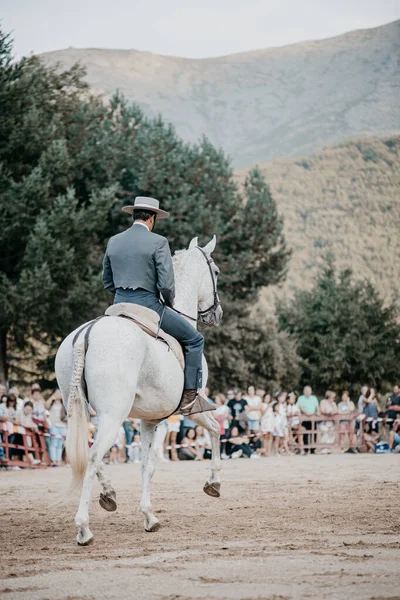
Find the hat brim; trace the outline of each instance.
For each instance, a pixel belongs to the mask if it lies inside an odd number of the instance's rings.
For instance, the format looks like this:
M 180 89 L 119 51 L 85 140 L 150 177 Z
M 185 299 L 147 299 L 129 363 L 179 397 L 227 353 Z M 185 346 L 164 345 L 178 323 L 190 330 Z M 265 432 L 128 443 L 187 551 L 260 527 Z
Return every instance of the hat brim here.
M 129 205 L 122 207 L 122 211 L 126 213 L 131 214 L 136 210 L 147 210 L 156 213 L 158 218 L 160 219 L 164 219 L 169 217 L 170 215 L 169 213 L 161 209 L 154 208 L 153 206 L 145 204 L 137 204 L 135 205 Z

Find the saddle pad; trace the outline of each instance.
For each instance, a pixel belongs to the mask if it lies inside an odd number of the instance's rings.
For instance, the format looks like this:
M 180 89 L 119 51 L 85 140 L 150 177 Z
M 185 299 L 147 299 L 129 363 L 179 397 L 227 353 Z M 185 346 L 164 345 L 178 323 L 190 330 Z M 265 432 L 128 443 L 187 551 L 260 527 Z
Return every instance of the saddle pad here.
M 124 316 L 129 318 L 133 318 L 139 327 L 143 324 L 142 330 L 151 335 L 148 330 L 150 330 L 154 337 L 157 336 L 165 341 L 173 352 L 182 368 L 183 370 L 185 365 L 183 351 L 180 343 L 173 337 L 165 332 L 161 328 L 158 332 L 159 320 L 159 315 L 154 311 L 146 307 L 130 303 L 119 303 L 109 306 L 105 312 L 105 315 L 112 316 Z

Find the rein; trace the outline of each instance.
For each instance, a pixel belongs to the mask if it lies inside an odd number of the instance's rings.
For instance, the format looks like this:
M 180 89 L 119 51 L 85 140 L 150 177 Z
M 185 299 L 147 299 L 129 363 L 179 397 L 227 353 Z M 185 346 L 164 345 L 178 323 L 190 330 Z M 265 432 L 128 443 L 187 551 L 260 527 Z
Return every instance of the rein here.
M 180 311 L 174 308 L 172 308 L 173 311 L 182 316 L 187 318 L 196 323 L 200 320 L 203 325 L 208 326 L 212 325 L 206 321 L 205 317 L 211 313 L 214 313 L 220 304 L 219 297 L 217 291 L 216 279 L 214 274 L 212 268 L 213 261 L 209 259 L 207 255 L 201 247 L 197 246 L 197 249 L 201 252 L 205 259 L 207 263 L 209 269 L 212 282 L 213 286 L 213 293 L 214 301 L 212 305 L 208 308 L 202 311 L 198 311 L 197 319 Z

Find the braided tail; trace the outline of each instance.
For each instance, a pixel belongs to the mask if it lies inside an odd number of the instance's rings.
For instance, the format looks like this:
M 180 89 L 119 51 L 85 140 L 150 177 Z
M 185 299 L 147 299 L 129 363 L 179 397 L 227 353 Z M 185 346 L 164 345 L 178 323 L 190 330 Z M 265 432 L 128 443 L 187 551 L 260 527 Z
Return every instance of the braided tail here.
M 86 469 L 88 460 L 88 405 L 84 391 L 82 387 L 82 380 L 85 363 L 85 348 L 84 341 L 77 340 L 73 348 L 73 370 L 68 401 L 68 426 L 66 442 L 66 450 L 69 461 L 71 465 L 73 478 L 72 487 L 77 488 L 81 487 Z

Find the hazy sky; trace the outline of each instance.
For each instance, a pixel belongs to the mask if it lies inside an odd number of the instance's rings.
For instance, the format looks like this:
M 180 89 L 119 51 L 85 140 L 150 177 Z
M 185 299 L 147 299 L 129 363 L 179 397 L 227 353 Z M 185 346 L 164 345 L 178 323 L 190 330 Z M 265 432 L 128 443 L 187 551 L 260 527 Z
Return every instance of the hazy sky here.
M 14 49 L 18 56 L 70 47 L 133 48 L 157 53 L 191 57 L 208 57 L 285 44 L 311 39 L 319 39 L 343 33 L 354 29 L 374 27 L 400 18 L 400 0 L 0 0 L 0 16 L 3 30 L 12 31 L 15 40 Z

